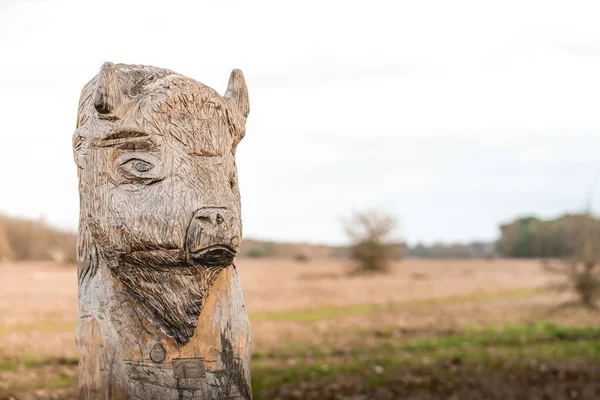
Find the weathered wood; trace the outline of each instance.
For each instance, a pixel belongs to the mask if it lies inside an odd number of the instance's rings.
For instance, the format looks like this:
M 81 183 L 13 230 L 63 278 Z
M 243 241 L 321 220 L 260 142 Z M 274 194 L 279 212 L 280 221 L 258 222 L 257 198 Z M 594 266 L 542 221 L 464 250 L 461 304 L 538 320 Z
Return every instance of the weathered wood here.
M 236 146 L 243 137 L 249 109 L 247 88 L 241 70 L 232 71 L 225 97 L 191 79 L 165 69 L 144 66 L 104 63 L 99 74 L 86 85 L 82 92 L 73 144 L 79 179 L 80 203 L 80 221 L 78 237 L 79 281 L 79 311 L 76 337 L 80 355 L 79 398 L 87 399 L 250 399 L 250 326 L 233 260 L 241 239 L 240 201 L 235 160 Z

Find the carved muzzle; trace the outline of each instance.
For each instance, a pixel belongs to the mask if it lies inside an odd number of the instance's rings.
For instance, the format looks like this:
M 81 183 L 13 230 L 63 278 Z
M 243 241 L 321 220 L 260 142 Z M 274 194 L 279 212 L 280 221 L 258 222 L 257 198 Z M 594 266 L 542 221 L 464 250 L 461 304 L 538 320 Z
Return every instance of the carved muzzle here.
M 197 263 L 208 266 L 226 266 L 231 264 L 239 249 L 240 238 L 238 229 L 236 227 L 236 220 L 232 212 L 224 208 L 201 208 L 194 213 L 187 231 L 185 246 L 185 251 L 188 261 L 192 263 Z

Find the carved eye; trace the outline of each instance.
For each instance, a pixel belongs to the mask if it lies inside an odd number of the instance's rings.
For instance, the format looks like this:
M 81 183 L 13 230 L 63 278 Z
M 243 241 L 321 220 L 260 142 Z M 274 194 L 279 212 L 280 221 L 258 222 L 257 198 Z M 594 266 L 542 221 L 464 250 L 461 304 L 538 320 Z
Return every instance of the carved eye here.
M 136 180 L 144 181 L 152 178 L 148 172 L 152 170 L 155 166 L 149 162 L 139 159 L 130 159 L 120 165 L 120 171 L 126 178 Z
M 139 160 L 133 160 L 131 161 L 132 169 L 138 172 L 142 173 L 150 171 L 153 167 L 153 165 L 147 162 Z
M 160 159 L 151 154 L 137 154 L 125 153 L 116 159 L 116 173 L 118 177 L 116 181 L 120 184 L 136 183 L 149 185 L 160 181 L 164 179 L 164 172 L 160 166 Z

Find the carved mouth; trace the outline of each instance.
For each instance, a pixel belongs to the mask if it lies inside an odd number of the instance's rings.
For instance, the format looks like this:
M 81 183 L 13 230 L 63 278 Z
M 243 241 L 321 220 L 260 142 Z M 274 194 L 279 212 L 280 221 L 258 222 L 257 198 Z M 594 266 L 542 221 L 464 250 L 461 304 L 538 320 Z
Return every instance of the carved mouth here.
M 155 249 L 153 250 L 141 250 L 121 255 L 121 259 L 126 262 L 141 265 L 148 266 L 155 269 L 159 269 L 173 267 L 181 267 L 187 265 L 182 251 L 177 249 Z
M 228 246 L 222 245 L 212 245 L 197 251 L 190 254 L 190 258 L 200 264 L 208 266 L 225 266 L 231 264 L 236 254 L 235 250 Z
M 197 266 L 228 266 L 232 264 L 233 260 L 237 253 L 233 248 L 225 245 L 212 245 L 191 253 L 186 258 L 185 251 L 178 249 L 146 250 L 132 252 L 121 256 L 121 260 L 134 264 L 147 266 L 154 269 L 163 270 L 174 268 L 180 269 L 184 267 Z

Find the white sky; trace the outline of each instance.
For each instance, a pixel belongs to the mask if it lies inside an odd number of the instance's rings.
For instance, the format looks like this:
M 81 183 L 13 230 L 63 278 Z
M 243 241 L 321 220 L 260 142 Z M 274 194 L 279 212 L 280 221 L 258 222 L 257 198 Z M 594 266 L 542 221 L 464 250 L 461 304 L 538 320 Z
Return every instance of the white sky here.
M 77 182 L 71 147 L 79 91 L 105 61 L 154 65 L 175 70 L 223 92 L 231 69 L 242 68 L 250 88 L 251 110 L 246 137 L 238 149 L 238 165 L 243 206 L 245 237 L 336 243 L 346 240 L 339 219 L 354 210 L 376 208 L 397 215 L 407 241 L 494 239 L 500 223 L 530 212 L 546 217 L 581 209 L 593 177 L 600 168 L 597 151 L 600 147 L 600 3 L 572 1 L 347 1 L 162 1 L 0 0 L 0 213 L 44 218 L 55 225 L 75 229 L 78 218 Z M 600 190 L 595 205 L 600 207 Z

